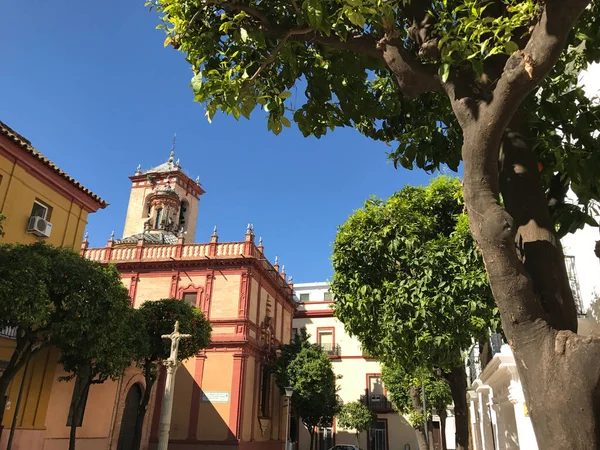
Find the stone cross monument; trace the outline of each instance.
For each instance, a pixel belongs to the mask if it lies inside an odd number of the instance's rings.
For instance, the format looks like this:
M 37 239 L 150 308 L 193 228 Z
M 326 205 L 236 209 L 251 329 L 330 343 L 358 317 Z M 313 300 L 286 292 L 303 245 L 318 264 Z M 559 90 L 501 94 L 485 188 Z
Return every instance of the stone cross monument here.
M 171 349 L 169 358 L 163 361 L 167 371 L 165 387 L 160 421 L 158 450 L 168 450 L 168 445 L 171 420 L 173 401 L 175 375 L 179 362 L 177 358 L 178 354 L 179 341 L 182 339 L 191 338 L 191 334 L 179 334 L 179 322 L 176 320 L 174 330 L 171 334 L 161 336 L 162 338 L 171 340 Z

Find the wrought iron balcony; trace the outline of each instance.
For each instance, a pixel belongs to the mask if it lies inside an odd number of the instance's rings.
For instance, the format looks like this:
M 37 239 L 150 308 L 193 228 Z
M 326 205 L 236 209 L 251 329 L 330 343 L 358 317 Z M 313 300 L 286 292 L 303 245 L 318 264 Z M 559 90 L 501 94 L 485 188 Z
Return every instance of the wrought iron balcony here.
M 0 337 L 12 339 L 16 339 L 17 331 L 17 327 L 13 327 L 5 326 L 7 327 L 0 328 Z
M 330 356 L 335 357 L 340 357 L 341 355 L 341 349 L 339 344 L 334 344 L 328 343 L 330 344 L 320 344 L 320 346 L 323 352 Z
M 386 396 L 379 394 L 368 393 L 367 390 L 365 394 L 360 396 L 360 402 L 367 406 L 372 411 L 381 413 L 393 411 L 393 407 L 392 403 L 388 400 Z

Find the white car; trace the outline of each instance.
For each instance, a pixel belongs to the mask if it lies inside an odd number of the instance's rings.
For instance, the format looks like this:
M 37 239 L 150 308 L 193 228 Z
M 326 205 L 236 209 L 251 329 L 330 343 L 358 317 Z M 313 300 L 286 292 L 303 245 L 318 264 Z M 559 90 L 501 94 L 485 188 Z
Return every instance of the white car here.
M 351 445 L 341 444 L 339 445 L 335 445 L 335 446 L 330 448 L 329 450 L 361 450 L 360 448 L 354 445 Z

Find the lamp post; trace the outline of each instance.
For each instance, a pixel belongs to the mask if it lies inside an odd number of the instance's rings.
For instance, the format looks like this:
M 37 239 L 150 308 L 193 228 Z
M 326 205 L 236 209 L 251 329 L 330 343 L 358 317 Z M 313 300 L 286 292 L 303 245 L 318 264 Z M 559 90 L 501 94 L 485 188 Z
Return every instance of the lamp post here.
M 289 431 L 291 415 L 291 400 L 293 393 L 293 388 L 291 387 L 285 387 L 285 395 L 288 400 L 287 407 L 286 430 L 285 445 L 285 449 L 283 450 L 289 450 Z

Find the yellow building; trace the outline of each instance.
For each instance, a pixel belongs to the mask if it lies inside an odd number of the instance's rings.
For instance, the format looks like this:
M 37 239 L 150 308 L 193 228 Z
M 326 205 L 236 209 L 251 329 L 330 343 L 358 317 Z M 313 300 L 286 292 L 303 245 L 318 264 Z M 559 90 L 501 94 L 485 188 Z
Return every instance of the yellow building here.
M 4 237 L 0 237 L 0 243 L 31 243 L 42 240 L 54 246 L 79 247 L 87 222 L 87 215 L 107 206 L 105 202 L 68 175 L 31 145 L 29 141 L 0 121 L 0 211 L 7 217 L 3 223 Z M 44 350 L 31 360 L 24 380 L 22 371 L 15 377 L 9 390 L 8 400 L 0 434 L 0 450 L 5 448 L 13 418 L 19 389 L 23 384 L 23 390 L 12 450 L 42 448 L 47 410 L 56 367 L 57 353 L 52 350 Z M 15 329 L 0 329 L 0 373 L 13 352 Z

